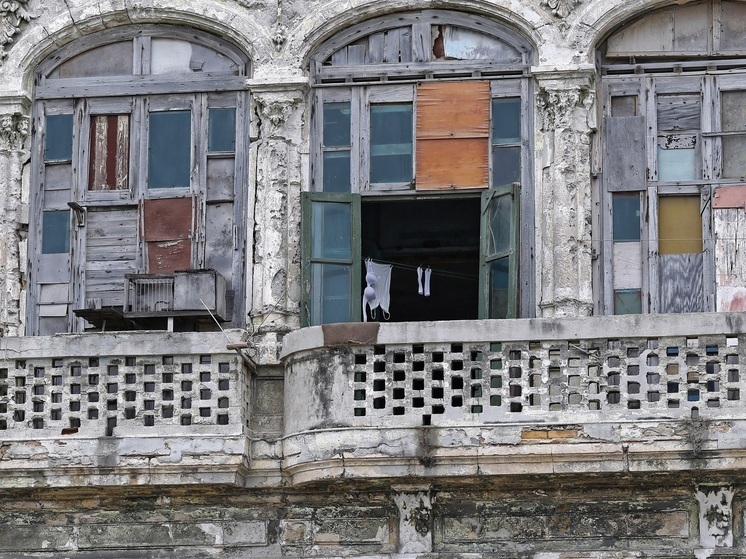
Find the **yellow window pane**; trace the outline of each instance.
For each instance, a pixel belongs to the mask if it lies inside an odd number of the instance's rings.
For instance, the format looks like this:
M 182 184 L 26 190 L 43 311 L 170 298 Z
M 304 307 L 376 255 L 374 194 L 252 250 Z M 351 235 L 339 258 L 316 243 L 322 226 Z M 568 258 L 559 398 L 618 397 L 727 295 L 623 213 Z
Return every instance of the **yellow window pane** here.
M 660 254 L 685 254 L 702 252 L 702 223 L 700 211 L 700 201 L 698 196 L 667 196 L 659 198 L 659 223 L 658 230 Z

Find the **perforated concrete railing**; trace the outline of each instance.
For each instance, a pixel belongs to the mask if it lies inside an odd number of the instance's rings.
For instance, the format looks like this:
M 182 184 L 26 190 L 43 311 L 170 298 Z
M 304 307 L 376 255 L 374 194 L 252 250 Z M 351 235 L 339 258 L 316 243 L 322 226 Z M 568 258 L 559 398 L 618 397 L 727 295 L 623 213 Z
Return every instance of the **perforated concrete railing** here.
M 128 355 L 42 357 L 0 360 L 0 431 L 10 436 L 29 429 L 50 430 L 57 434 L 77 430 L 109 435 L 144 430 L 155 434 L 163 426 L 228 425 L 241 424 L 246 411 L 246 389 L 240 361 L 235 353 L 220 354 Z
M 373 419 L 399 416 L 400 423 L 429 425 L 449 421 L 494 422 L 566 419 L 569 411 L 576 420 L 638 417 L 742 417 L 746 409 L 742 400 L 745 336 L 723 335 L 706 337 L 636 338 L 602 340 L 405 344 L 350 346 L 347 399 L 349 414 L 356 421 L 368 423 Z

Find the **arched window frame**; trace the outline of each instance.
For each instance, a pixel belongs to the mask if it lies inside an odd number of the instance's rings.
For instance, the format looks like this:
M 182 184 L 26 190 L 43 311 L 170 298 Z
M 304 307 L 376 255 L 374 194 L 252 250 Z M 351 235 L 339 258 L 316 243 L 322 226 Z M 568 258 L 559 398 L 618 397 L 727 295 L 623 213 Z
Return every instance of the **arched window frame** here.
M 55 52 L 39 65 L 35 75 L 31 218 L 29 237 L 29 285 L 27 305 L 27 334 L 45 334 L 104 328 L 212 328 L 209 313 L 174 292 L 200 293 L 216 317 L 238 326 L 244 322 L 246 270 L 245 237 L 248 197 L 244 186 L 247 173 L 249 101 L 245 83 L 251 67 L 248 59 L 237 47 L 201 31 L 168 25 L 147 25 L 111 29 L 77 40 Z M 133 301 L 132 290 L 141 275 L 165 276 L 169 303 L 142 309 Z M 107 49 L 117 55 L 118 67 L 97 54 Z M 50 159 L 49 145 L 64 146 L 64 150 Z M 179 168 L 179 178 L 169 175 L 171 166 Z M 108 175 L 103 186 L 96 182 L 101 174 Z M 171 48 L 181 51 L 181 56 L 168 56 Z M 175 137 L 179 147 L 167 154 Z M 63 238 L 65 242 L 49 245 L 52 238 Z M 80 56 L 85 64 L 74 64 Z
M 311 59 L 312 103 L 310 192 L 304 193 L 303 266 L 303 300 L 301 318 L 303 325 L 363 319 L 357 286 L 361 284 L 364 250 L 361 244 L 361 207 L 373 202 L 467 198 L 483 198 L 481 213 L 473 221 L 481 224 L 479 247 L 474 248 L 480 256 L 478 307 L 468 318 L 532 316 L 533 308 L 533 187 L 531 157 L 532 86 L 528 76 L 533 52 L 528 42 L 508 26 L 479 16 L 436 9 L 379 17 L 339 33 L 320 46 Z M 485 111 L 487 154 L 481 164 L 486 167 L 486 178 L 477 180 L 462 172 L 463 184 L 437 185 L 430 179 L 426 190 L 422 189 L 424 164 L 418 167 L 417 159 L 424 161 L 422 146 L 435 137 L 422 130 L 423 109 L 418 109 L 418 99 L 423 103 L 423 89 L 436 84 L 428 102 L 448 101 L 444 93 L 450 83 L 461 99 L 469 99 L 482 86 Z M 372 109 L 377 106 L 397 107 L 411 119 L 412 176 L 378 182 L 372 178 Z M 444 35 L 448 26 L 482 34 L 492 56 L 458 60 L 435 56 L 432 43 L 436 32 Z M 321 224 L 314 222 L 313 212 L 335 211 L 334 207 L 349 217 L 346 253 L 338 258 L 327 255 L 313 238 L 319 236 Z M 349 112 L 349 145 L 325 145 L 325 110 L 334 104 Z M 501 101 L 514 102 L 520 134 L 509 141 L 494 137 L 491 115 Z M 334 153 L 350 161 L 349 187 L 333 193 L 324 183 L 324 161 Z M 514 150 L 520 177 L 507 184 L 495 184 L 494 156 L 499 149 Z M 326 304 L 321 270 L 334 268 L 340 273 L 347 291 L 343 298 L 331 294 Z M 496 235 L 493 211 L 507 212 L 512 224 L 502 245 L 487 242 Z M 498 304 L 489 287 L 495 266 L 502 267 L 503 296 Z M 450 135 L 469 137 L 472 131 Z M 324 306 L 338 308 L 327 314 Z M 328 290 L 338 292 L 338 284 Z M 399 37 L 407 37 L 407 46 Z

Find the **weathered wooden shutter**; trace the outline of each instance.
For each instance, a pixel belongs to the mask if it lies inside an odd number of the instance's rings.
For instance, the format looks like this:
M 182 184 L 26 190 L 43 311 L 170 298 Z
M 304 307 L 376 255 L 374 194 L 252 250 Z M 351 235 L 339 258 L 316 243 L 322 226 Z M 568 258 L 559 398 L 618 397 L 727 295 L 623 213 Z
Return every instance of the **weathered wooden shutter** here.
M 143 238 L 146 243 L 148 269 L 148 273 L 169 273 L 179 270 L 186 270 L 192 268 L 191 263 L 193 219 L 193 208 L 194 198 L 145 199 L 142 204 Z
M 422 83 L 417 86 L 416 161 L 416 190 L 435 190 L 469 188 L 487 188 L 489 184 L 490 82 L 463 82 Z
M 624 117 L 606 117 L 604 123 L 605 128 L 603 177 L 606 190 L 610 192 L 629 191 L 640 191 L 646 189 L 646 156 L 645 143 L 646 133 L 644 116 L 626 116 Z

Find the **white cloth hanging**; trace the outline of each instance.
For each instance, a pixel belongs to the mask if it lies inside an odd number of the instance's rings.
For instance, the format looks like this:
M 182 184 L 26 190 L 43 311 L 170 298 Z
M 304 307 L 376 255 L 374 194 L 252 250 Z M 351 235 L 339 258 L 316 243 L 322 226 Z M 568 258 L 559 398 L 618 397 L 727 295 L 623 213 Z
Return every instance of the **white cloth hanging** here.
M 363 293 L 362 305 L 363 315 L 363 320 L 367 322 L 367 308 L 369 308 L 372 317 L 375 317 L 375 311 L 379 306 L 382 310 L 384 319 L 388 320 L 390 315 L 389 311 L 390 303 L 390 289 L 392 270 L 392 265 L 388 264 L 383 264 L 375 262 L 369 258 L 365 260 L 366 266 L 366 286 Z

